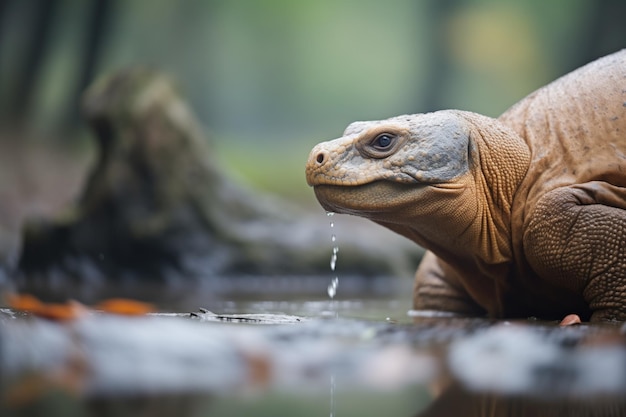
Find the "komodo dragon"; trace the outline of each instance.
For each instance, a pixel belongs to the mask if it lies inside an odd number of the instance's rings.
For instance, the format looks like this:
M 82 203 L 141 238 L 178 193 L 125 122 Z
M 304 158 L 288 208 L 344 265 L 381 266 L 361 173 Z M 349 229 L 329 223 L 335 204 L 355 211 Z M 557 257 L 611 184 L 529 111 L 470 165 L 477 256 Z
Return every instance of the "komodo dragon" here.
M 626 320 L 626 49 L 587 65 L 534 92 L 496 119 L 469 112 L 449 110 L 350 124 L 341 138 L 319 144 L 312 149 L 306 167 L 306 178 L 325 210 L 365 217 L 406 237 L 428 249 L 416 273 L 413 300 L 414 308 L 504 318 L 535 316 L 554 320 L 572 312 L 592 321 Z

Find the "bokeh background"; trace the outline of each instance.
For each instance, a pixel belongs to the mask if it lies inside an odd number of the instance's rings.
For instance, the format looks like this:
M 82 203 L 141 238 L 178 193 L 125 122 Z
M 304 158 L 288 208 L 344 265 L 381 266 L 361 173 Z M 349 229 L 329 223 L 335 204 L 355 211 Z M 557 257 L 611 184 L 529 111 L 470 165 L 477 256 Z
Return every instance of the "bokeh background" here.
M 329 223 L 304 180 L 304 165 L 310 149 L 318 142 L 338 137 L 350 122 L 449 108 L 473 111 L 494 117 L 537 88 L 590 61 L 626 47 L 626 0 L 69 0 L 0 0 L 0 288 L 3 264 L 11 264 L 19 254 L 20 227 L 27 218 L 52 216 L 77 196 L 94 161 L 96 144 L 79 111 L 84 89 L 100 76 L 133 66 L 149 67 L 168 74 L 187 98 L 207 132 L 222 167 L 239 182 L 264 192 L 275 194 L 319 214 L 321 227 L 328 228 Z M 334 408 L 334 378 L 318 397 L 282 397 L 275 392 L 256 402 L 217 398 L 210 415 L 319 415 L 327 412 L 330 389 L 332 416 Z M 411 415 L 430 400 L 425 391 L 411 388 L 376 396 L 369 392 L 337 398 L 336 415 Z M 338 309 L 357 308 L 377 317 L 404 317 L 410 305 L 410 289 L 391 315 L 389 303 L 375 311 L 376 304 L 340 303 Z M 254 312 L 287 308 L 285 304 L 259 303 L 250 308 Z M 294 314 L 312 314 L 300 304 L 293 303 Z M 229 312 L 241 314 L 241 303 Z
M 350 122 L 454 107 L 495 116 L 538 87 L 591 60 L 622 48 L 626 43 L 626 3 L 618 0 L 472 0 L 317 0 L 313 1 L 259 0 L 1 0 L 0 7 L 0 220 L 3 229 L 15 232 L 25 217 L 51 214 L 73 197 L 80 187 L 93 155 L 93 141 L 79 113 L 82 90 L 100 75 L 131 66 L 147 66 L 165 72 L 176 81 L 209 133 L 222 163 L 236 178 L 257 188 L 282 195 L 311 209 L 319 209 L 304 181 L 303 168 L 309 149 L 317 142 L 337 137 Z

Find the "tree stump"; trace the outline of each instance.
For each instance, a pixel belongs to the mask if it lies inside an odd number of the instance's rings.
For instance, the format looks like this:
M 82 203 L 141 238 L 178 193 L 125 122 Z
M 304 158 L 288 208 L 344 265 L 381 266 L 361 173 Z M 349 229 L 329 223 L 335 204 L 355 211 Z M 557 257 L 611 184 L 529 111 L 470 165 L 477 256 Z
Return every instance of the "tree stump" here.
M 29 222 L 24 229 L 22 250 L 16 275 L 20 287 L 50 288 L 54 285 L 113 283 L 134 280 L 154 282 L 176 282 L 180 280 L 201 280 L 217 276 L 328 275 L 331 245 L 328 224 L 321 214 L 315 217 L 300 212 L 285 202 L 246 188 L 228 178 L 220 167 L 214 151 L 190 109 L 167 78 L 153 71 L 134 68 L 117 73 L 98 81 L 86 91 L 83 110 L 97 138 L 99 157 L 75 206 L 52 221 Z M 366 239 L 358 233 L 341 237 L 341 272 L 366 276 L 406 274 L 416 263 L 419 251 L 385 244 L 376 238 Z

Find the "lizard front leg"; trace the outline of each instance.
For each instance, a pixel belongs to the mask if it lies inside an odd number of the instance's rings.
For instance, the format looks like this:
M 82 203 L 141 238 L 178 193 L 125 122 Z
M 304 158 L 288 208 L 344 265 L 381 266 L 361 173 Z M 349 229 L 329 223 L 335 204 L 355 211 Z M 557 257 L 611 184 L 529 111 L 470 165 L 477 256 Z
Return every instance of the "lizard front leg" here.
M 449 312 L 466 316 L 481 316 L 486 314 L 485 310 L 475 303 L 461 285 L 456 272 L 432 252 L 427 251 L 424 256 L 416 272 L 413 293 L 413 309 L 420 311 L 428 311 Z
M 610 320 L 626 320 L 626 188 L 618 187 L 599 180 L 586 183 L 552 190 L 539 200 L 526 229 L 524 235 L 524 249 L 528 262 L 538 275 L 558 286 L 580 294 L 588 304 L 592 312 L 591 321 Z

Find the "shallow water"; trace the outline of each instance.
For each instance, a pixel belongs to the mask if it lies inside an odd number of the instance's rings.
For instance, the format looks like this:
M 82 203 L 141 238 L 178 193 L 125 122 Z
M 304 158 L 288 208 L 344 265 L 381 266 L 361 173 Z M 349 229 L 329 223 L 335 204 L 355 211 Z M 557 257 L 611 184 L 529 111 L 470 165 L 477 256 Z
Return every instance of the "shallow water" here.
M 403 298 L 362 298 L 348 299 L 336 298 L 338 299 L 278 300 L 248 300 L 244 299 L 234 300 L 216 300 L 206 304 L 203 308 L 216 312 L 231 314 L 243 313 L 248 314 L 257 314 L 261 313 L 295 315 L 311 318 L 325 318 L 332 317 L 379 322 L 390 321 L 396 323 L 408 323 L 412 322 L 409 312 L 410 301 Z
M 0 415 L 199 416 L 340 416 L 557 415 L 625 415 L 626 353 L 623 327 L 616 324 L 559 328 L 555 323 L 494 321 L 451 317 L 412 317 L 407 314 L 408 301 L 403 295 L 395 297 L 336 299 L 255 300 L 249 299 L 212 300 L 194 314 L 166 311 L 143 317 L 121 317 L 93 311 L 74 321 L 58 323 L 5 309 L 0 310 L 0 380 L 3 394 Z

